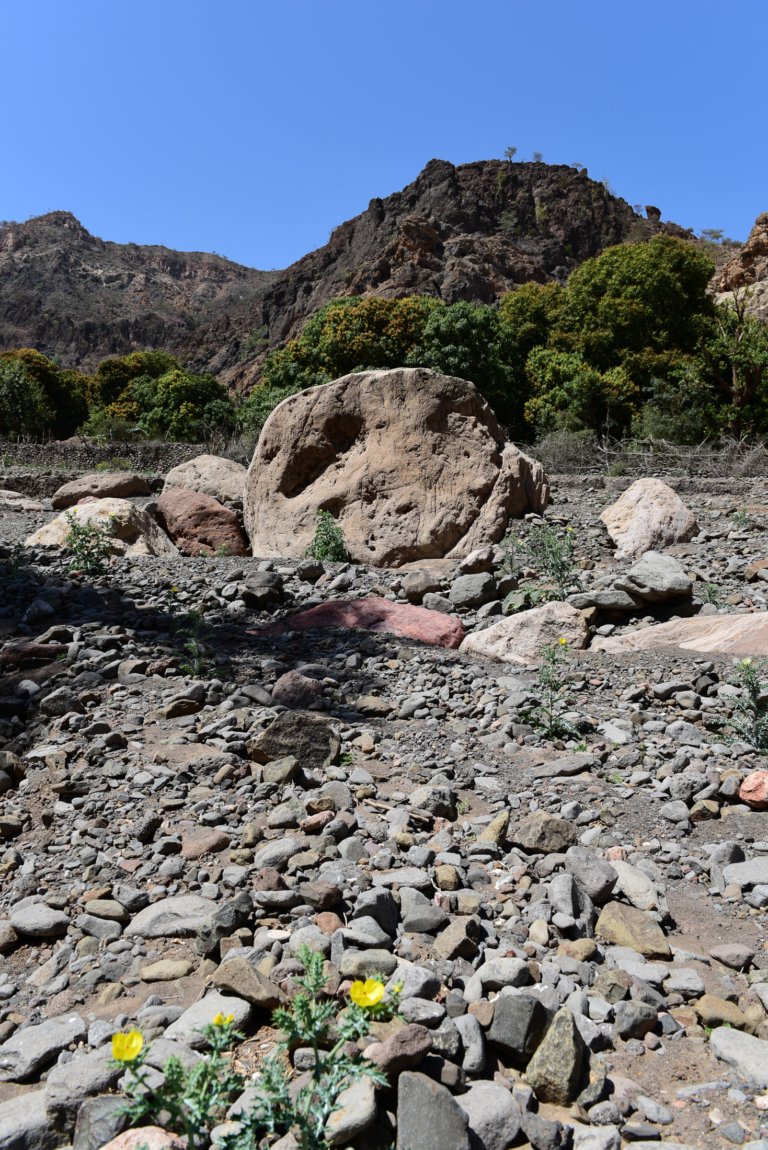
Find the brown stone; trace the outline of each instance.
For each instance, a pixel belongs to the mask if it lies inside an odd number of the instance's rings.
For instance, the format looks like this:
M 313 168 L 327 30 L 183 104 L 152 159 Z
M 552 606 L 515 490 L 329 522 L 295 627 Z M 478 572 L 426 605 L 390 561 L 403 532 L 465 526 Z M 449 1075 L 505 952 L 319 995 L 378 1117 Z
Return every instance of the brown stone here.
M 387 1074 L 397 1074 L 402 1071 L 411 1069 L 419 1064 L 432 1048 L 432 1036 L 427 1028 L 418 1024 L 412 1024 L 400 1028 L 381 1043 L 374 1043 L 366 1049 L 365 1056 Z
M 724 265 L 717 282 L 717 292 L 731 292 L 768 278 L 768 211 L 758 214 L 745 246 L 739 254 L 735 256 Z
M 276 868 L 267 866 L 260 869 L 255 876 L 253 880 L 253 886 L 256 891 L 278 891 L 287 889 L 287 885 L 281 874 Z
M 735 1004 L 713 995 L 705 994 L 693 1006 L 702 1025 L 706 1027 L 715 1027 L 727 1024 L 736 1029 L 742 1030 L 750 1028 L 750 1020 Z
M 673 956 L 670 947 L 659 925 L 645 913 L 637 908 L 614 901 L 608 903 L 603 907 L 596 926 L 596 932 L 613 945 L 632 947 L 647 958 L 669 959 Z
M 204 454 L 170 469 L 165 479 L 164 492 L 179 488 L 209 496 L 221 503 L 229 502 L 236 503 L 243 499 L 247 469 L 244 465 L 221 456 Z
M 86 474 L 59 487 L 52 497 L 53 508 L 57 510 L 72 506 L 88 496 L 98 499 L 113 497 L 122 498 L 137 495 L 150 495 L 150 488 L 146 479 L 139 474 L 128 472 L 98 472 Z
M 757 770 L 748 775 L 740 787 L 739 796 L 741 800 L 755 810 L 763 810 L 768 809 L 768 770 Z
M 141 508 L 125 499 L 105 498 L 81 505 L 56 517 L 28 537 L 25 542 L 26 547 L 64 547 L 66 538 L 72 528 L 67 516 L 75 515 L 77 523 L 92 524 L 99 528 L 109 526 L 113 531 L 109 549 L 116 555 L 133 556 L 148 555 L 172 558 L 178 556 L 178 550 L 157 523 Z
M 247 542 L 234 512 L 224 507 L 215 499 L 210 496 L 180 488 L 172 488 L 158 498 L 156 516 L 158 521 L 183 554 L 191 556 L 213 555 L 222 547 L 226 548 L 228 554 L 236 556 L 247 555 Z
M 549 495 L 543 468 L 507 442 L 490 408 L 472 383 L 422 368 L 397 369 L 356 373 L 288 398 L 273 411 L 263 428 L 248 474 L 245 498 L 245 522 L 255 555 L 302 558 L 315 533 L 317 508 L 332 503 L 351 559 L 375 566 L 397 566 L 420 559 L 465 556 L 480 545 L 501 539 L 510 517 L 545 509 Z
M 593 939 L 587 938 L 581 938 L 574 940 L 562 940 L 558 946 L 557 953 L 576 960 L 586 962 L 590 960 L 596 952 L 597 947 Z
M 768 560 L 760 560 L 748 566 L 745 571 L 745 581 L 749 583 L 756 581 L 758 576 L 758 572 L 768 567 Z
M 109 1141 L 102 1146 L 101 1150 L 187 1150 L 187 1143 L 185 1139 L 158 1126 L 144 1126 L 128 1130 Z
M 323 698 L 324 690 L 322 682 L 310 677 L 303 676 L 299 671 L 291 670 L 280 677 L 272 690 L 272 696 L 276 704 L 288 707 L 304 709 Z
M 197 860 L 208 854 L 217 853 L 229 847 L 231 840 L 229 836 L 215 827 L 207 827 L 199 826 L 184 833 L 182 837 L 182 844 L 181 857 L 190 860 Z
M 471 1003 L 468 1005 L 468 1012 L 476 1017 L 483 1028 L 487 1029 L 491 1026 L 494 1015 L 494 1003 L 483 1000 Z
M 273 1009 L 288 1002 L 288 998 L 278 985 L 266 977 L 245 958 L 236 957 L 230 959 L 217 968 L 212 979 L 213 985 L 220 990 L 229 992 L 263 1009 Z
M 322 911 L 315 916 L 314 923 L 324 934 L 331 935 L 337 930 L 344 927 L 344 922 L 334 911 Z
M 554 817 L 539 809 L 525 818 L 513 832 L 511 836 L 514 842 L 530 852 L 557 853 L 563 852 L 576 843 L 577 837 L 575 828 L 565 819 Z
M 18 942 L 18 935 L 8 920 L 0 920 L 0 954 L 10 949 Z
M 691 618 L 674 620 L 615 638 L 594 638 L 590 650 L 613 652 L 651 650 L 672 647 L 701 652 L 719 652 L 741 656 L 768 656 L 768 615 L 764 614 L 698 616 Z
M 488 628 L 467 635 L 460 647 L 462 653 L 504 663 L 525 664 L 538 660 L 545 646 L 556 646 L 561 638 L 565 639 L 568 647 L 577 650 L 586 648 L 589 638 L 589 630 L 581 612 L 566 602 L 553 602 L 502 619 Z

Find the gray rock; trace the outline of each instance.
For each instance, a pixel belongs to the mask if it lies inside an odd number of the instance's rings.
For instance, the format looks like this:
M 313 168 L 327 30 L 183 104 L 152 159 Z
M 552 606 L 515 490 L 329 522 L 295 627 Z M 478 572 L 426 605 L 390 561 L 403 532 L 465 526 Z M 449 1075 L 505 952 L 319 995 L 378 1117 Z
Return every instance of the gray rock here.
M 397 968 L 397 960 L 394 955 L 387 951 L 373 948 L 365 950 L 350 948 L 344 952 L 339 969 L 342 978 L 360 979 L 364 980 L 380 974 L 388 978 Z
M 587 754 L 563 756 L 536 768 L 532 772 L 532 778 L 537 779 L 542 779 L 579 774 L 584 771 L 590 771 L 597 767 L 600 761 L 596 756 Z
M 129 937 L 157 938 L 162 937 L 190 937 L 195 935 L 198 929 L 212 913 L 211 901 L 192 894 L 185 894 L 162 899 L 148 906 L 137 914 L 126 928 L 124 934 Z
M 480 573 L 461 576 L 455 580 L 451 587 L 449 594 L 450 602 L 456 607 L 476 607 L 497 597 L 496 581 L 490 573 Z
M 405 887 L 411 887 L 431 895 L 434 891 L 433 884 L 426 871 L 413 867 L 405 867 L 383 874 L 377 873 L 372 876 L 375 884 L 388 887 L 397 883 L 402 891 Z
M 636 1106 L 645 1116 L 649 1121 L 664 1125 L 672 1124 L 673 1119 L 673 1114 L 668 1108 L 655 1100 L 646 1096 L 638 1095 L 635 1100 Z
M 528 994 L 501 996 L 496 999 L 493 1019 L 487 1034 L 488 1042 L 502 1052 L 517 1060 L 522 1060 L 527 1056 L 531 1056 L 542 1039 L 547 1023 L 547 1012 L 539 1000 Z
M 621 1138 L 619 1130 L 616 1126 L 582 1126 L 578 1124 L 574 1127 L 573 1138 L 573 1150 L 620 1150 L 621 1144 Z M 651 1143 L 639 1143 L 632 1143 L 633 1150 L 639 1146 L 652 1147 L 658 1150 L 659 1144 L 655 1142 Z M 670 1144 L 665 1143 L 665 1150 L 669 1150 Z M 693 1148 L 681 1148 L 677 1150 L 693 1150 Z
M 403 581 L 403 590 L 408 601 L 414 604 L 419 604 L 423 602 L 425 595 L 430 595 L 440 590 L 440 580 L 427 571 L 417 570 L 408 572 Z
M 455 818 L 453 794 L 448 786 L 434 785 L 418 787 L 410 796 L 408 802 L 409 806 L 423 810 L 437 817 Z
M 52 1019 L 35 1026 L 30 1026 L 17 1031 L 0 1046 L 0 1081 L 23 1081 L 57 1057 L 59 1053 L 72 1043 L 86 1037 L 87 1029 L 83 1019 L 76 1013 Z
M 712 884 L 722 893 L 727 885 L 724 875 L 724 867 L 745 861 L 745 856 L 743 848 L 737 841 L 728 840 L 719 844 L 709 857 L 710 875 Z
M 122 930 L 120 923 L 100 918 L 86 913 L 75 916 L 75 926 L 85 933 L 102 941 L 115 940 L 121 936 Z
M 83 713 L 85 709 L 75 693 L 69 687 L 61 687 L 50 692 L 40 703 L 40 711 L 44 714 L 50 716 L 62 716 L 70 712 Z
M 687 821 L 689 813 L 688 808 L 683 800 L 677 800 L 663 804 L 659 810 L 659 816 L 667 821 L 675 823 Z
M 123 1095 L 107 1094 L 85 1099 L 78 1110 L 72 1142 L 72 1150 L 98 1150 L 124 1130 L 128 1122 L 128 1117 L 123 1111 L 126 1099 Z
M 569 873 L 563 873 L 554 876 L 549 885 L 549 902 L 553 912 L 563 914 L 575 919 L 579 913 L 579 904 L 574 877 Z
M 445 614 L 454 614 L 455 607 L 453 603 L 441 595 L 434 593 L 427 593 L 422 600 L 422 606 L 429 610 L 438 611 Z
M 113 1064 L 110 1047 L 104 1047 L 84 1056 L 73 1058 L 70 1062 L 54 1066 L 49 1072 L 45 1087 L 46 1109 L 50 1119 L 61 1126 L 73 1127 L 80 1106 L 86 1097 L 101 1093 L 113 1087 L 123 1072 L 122 1066 Z
M 234 1014 L 234 1022 L 237 1027 L 244 1025 L 250 1018 L 252 1008 L 250 1004 L 239 998 L 212 993 L 188 1008 L 177 1021 L 171 1024 L 165 1032 L 165 1038 L 198 1049 L 204 1048 L 207 1041 L 199 1029 L 206 1024 L 212 1023 L 215 1016 L 220 1013 L 225 1015 Z
M 256 852 L 253 865 L 255 870 L 259 870 L 265 867 L 273 867 L 279 870 L 283 869 L 293 855 L 298 854 L 303 849 L 301 841 L 291 838 L 278 838 L 268 843 Z
M 0 1105 L 0 1150 L 54 1150 L 67 1145 L 69 1140 L 66 1133 L 58 1130 L 52 1125 L 47 1116 L 45 1106 L 45 1092 L 41 1090 L 20 1095 Z
M 20 934 L 38 938 L 57 937 L 64 934 L 70 924 L 69 917 L 63 912 L 49 907 L 40 901 L 36 901 L 38 896 L 32 896 L 21 900 L 10 909 L 9 920 L 12 927 Z
M 400 1075 L 398 1083 L 397 1132 L 397 1150 L 420 1150 L 424 1147 L 434 1146 L 444 1150 L 470 1150 L 470 1141 L 467 1129 L 468 1116 L 451 1094 L 447 1088 L 418 1072 L 405 1071 Z
M 522 1113 L 510 1090 L 498 1083 L 482 1081 L 474 1084 L 464 1093 L 457 1096 L 457 1101 L 468 1117 L 468 1126 L 477 1141 L 473 1141 L 473 1149 L 481 1150 L 505 1150 L 516 1138 L 521 1126 Z
M 710 1048 L 716 1057 L 730 1066 L 745 1080 L 752 1081 L 761 1088 L 768 1087 L 768 1042 L 741 1031 L 725 1027 L 717 1027 L 710 1036 Z
M 735 883 L 744 888 L 751 887 L 755 885 L 768 883 L 768 857 L 763 857 L 729 865 L 723 868 L 723 877 L 726 884 Z
M 401 984 L 400 1001 L 402 1002 L 410 998 L 415 997 L 432 1000 L 437 994 L 441 984 L 440 979 L 433 971 L 426 967 L 418 965 L 407 966 L 403 965 L 399 967 L 387 984 L 387 991 L 390 993 L 395 984 Z
M 633 1000 L 623 1000 L 615 1004 L 615 1025 L 621 1037 L 625 1039 L 636 1038 L 641 1038 L 654 1028 L 658 1020 L 658 1013 L 656 1009 L 646 1003 Z
M 522 1110 L 522 1129 L 534 1150 L 560 1150 L 564 1147 L 570 1145 L 570 1128 L 564 1128 L 560 1121 L 550 1121 L 530 1111 Z M 529 1088 L 525 1088 L 531 1093 Z
M 584 1054 L 584 1044 L 572 1013 L 567 1007 L 562 1007 L 557 1013 L 544 1038 L 536 1050 L 527 1068 L 527 1080 L 540 1101 L 566 1106 L 575 1099 L 579 1091 L 578 1086 Z
M 699 747 L 704 741 L 704 734 L 702 730 L 690 723 L 683 720 L 677 720 L 666 727 L 665 734 L 669 736 L 681 745 L 688 746 Z
M 462 1040 L 463 1050 L 462 1069 L 467 1073 L 476 1075 L 482 1073 L 486 1061 L 485 1038 L 481 1025 L 474 1015 L 468 1013 L 455 1018 L 454 1022 Z
M 481 966 L 477 973 L 484 991 L 489 990 L 499 990 L 506 986 L 518 987 L 526 985 L 530 980 L 530 975 L 527 964 L 524 960 L 516 958 L 496 958 L 488 961 Z
M 456 1019 L 449 1017 L 445 1017 L 437 1028 L 430 1031 L 432 1039 L 431 1052 L 453 1062 L 457 1061 L 462 1047 L 461 1037 L 456 1025 Z
M 603 590 L 591 590 L 584 593 L 572 594 L 567 597 L 567 602 L 579 610 L 595 607 L 601 610 L 635 610 L 643 606 L 643 600 L 624 591 L 613 588 Z
M 135 914 L 144 909 L 149 904 L 149 896 L 147 892 L 133 888 L 125 884 L 118 883 L 114 885 L 112 893 L 114 898 L 131 914 Z
M 423 998 L 411 997 L 400 1004 L 398 1011 L 408 1024 L 419 1024 L 431 1028 L 439 1026 L 446 1014 L 445 1008 L 440 1004 Z
M 377 1115 L 377 1104 L 375 1090 L 370 1078 L 363 1076 L 342 1092 L 336 1098 L 335 1108 L 327 1120 L 325 1133 L 328 1144 L 332 1146 L 341 1146 L 346 1144 L 371 1126 Z
M 600 905 L 608 899 L 618 880 L 618 875 L 615 869 L 606 861 L 597 857 L 594 853 L 581 846 L 574 846 L 567 850 L 565 856 L 565 865 L 579 887 L 587 893 L 594 904 Z
M 663 552 L 647 551 L 630 570 L 617 578 L 614 582 L 614 587 L 652 603 L 680 600 L 690 596 L 692 592 L 692 582 L 677 559 Z
M 406 887 L 401 890 L 401 908 L 402 922 L 404 930 L 409 932 L 430 933 L 440 930 L 448 923 L 449 919 L 445 911 L 437 906 L 417 889 Z

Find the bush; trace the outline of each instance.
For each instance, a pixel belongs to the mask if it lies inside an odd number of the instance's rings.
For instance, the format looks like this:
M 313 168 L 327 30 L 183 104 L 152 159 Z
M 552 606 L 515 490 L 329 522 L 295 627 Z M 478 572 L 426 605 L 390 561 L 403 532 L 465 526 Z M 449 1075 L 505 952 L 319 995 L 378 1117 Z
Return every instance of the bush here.
M 15 438 L 21 435 L 34 435 L 41 434 L 49 427 L 53 417 L 53 413 L 48 405 L 44 391 L 40 384 L 29 376 L 20 360 L 0 359 L 0 430 L 5 437 Z
M 312 542 L 306 551 L 306 555 L 317 560 L 328 560 L 336 562 L 344 562 L 348 560 L 343 531 L 341 527 L 328 510 L 318 510 L 315 534 Z
M 540 436 L 556 430 L 580 431 L 586 429 L 596 429 L 606 435 L 619 436 L 629 429 L 638 391 L 620 366 L 603 374 L 586 363 L 580 355 L 547 348 L 536 348 L 528 358 L 527 370 L 533 393 L 525 407 L 526 418 Z
M 46 414 L 42 424 L 43 414 L 42 409 L 38 404 L 28 422 L 35 426 L 34 435 L 49 431 L 55 438 L 67 438 L 73 435 L 82 421 L 87 417 L 93 391 L 91 378 L 76 371 L 62 368 L 35 349 L 23 348 L 5 352 L 0 355 L 0 362 L 21 364 L 27 376 L 38 385 L 42 393 Z

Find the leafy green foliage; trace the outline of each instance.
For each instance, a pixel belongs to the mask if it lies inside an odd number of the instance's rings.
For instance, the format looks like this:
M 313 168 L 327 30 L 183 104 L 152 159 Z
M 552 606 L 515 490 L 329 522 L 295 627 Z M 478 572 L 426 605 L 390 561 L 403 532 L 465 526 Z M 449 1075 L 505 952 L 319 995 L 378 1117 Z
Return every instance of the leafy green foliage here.
M 520 711 L 524 721 L 531 723 L 550 739 L 571 738 L 577 730 L 568 722 L 556 714 L 557 695 L 566 684 L 562 672 L 568 663 L 565 651 L 565 640 L 560 640 L 557 645 L 548 645 L 543 648 L 541 661 L 538 671 L 538 681 L 536 693 L 541 697 L 541 702 L 534 707 Z
M 47 402 L 44 390 L 39 383 L 28 375 L 22 362 L 18 361 L 0 359 L 0 429 L 4 435 L 13 438 L 23 435 L 34 435 L 43 433 L 50 424 L 53 414 Z
M 318 510 L 315 534 L 312 542 L 306 551 L 306 555 L 317 560 L 328 560 L 334 562 L 346 562 L 348 558 L 343 531 L 330 512 L 323 510 Z
M 575 570 L 573 534 L 569 528 L 561 538 L 556 529 L 548 524 L 544 524 L 540 527 L 532 528 L 528 536 L 525 550 L 537 572 L 555 586 L 553 598 L 564 599 L 572 586 L 580 588 L 580 582 Z
M 602 373 L 587 363 L 580 354 L 561 351 L 550 348 L 536 348 L 527 359 L 527 370 L 533 393 L 525 407 L 526 418 L 540 436 L 559 430 L 577 431 L 590 428 L 618 438 L 630 426 L 637 390 L 622 368 L 618 367 Z
M 112 551 L 112 541 L 115 535 L 114 517 L 110 516 L 109 522 L 102 525 L 84 517 L 78 518 L 76 509 L 65 514 L 69 529 L 65 537 L 65 545 L 72 554 L 68 569 L 84 571 L 88 575 L 98 576 L 105 574 L 105 564 Z
M 18 423 L 22 413 L 16 410 L 10 423 L 2 412 L 2 430 L 35 435 L 50 433 L 57 438 L 66 438 L 73 435 L 82 420 L 86 418 L 92 390 L 91 378 L 73 370 L 63 369 L 38 351 L 28 348 L 8 350 L 0 355 L 0 372 L 8 365 L 20 365 L 31 384 L 28 394 L 29 409 L 25 418 L 26 427 L 12 427 L 13 422 Z M 15 384 L 17 397 L 20 383 Z

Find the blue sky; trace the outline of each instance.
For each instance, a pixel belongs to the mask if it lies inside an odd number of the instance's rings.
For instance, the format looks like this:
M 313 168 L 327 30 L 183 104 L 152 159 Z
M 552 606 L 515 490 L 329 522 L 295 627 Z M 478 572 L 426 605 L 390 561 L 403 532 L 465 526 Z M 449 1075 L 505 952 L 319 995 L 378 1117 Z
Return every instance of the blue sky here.
M 251 267 L 283 267 L 326 241 L 331 228 L 411 181 L 432 156 L 458 163 L 501 156 L 506 145 L 516 145 L 522 158 L 538 150 L 547 162 L 580 162 L 631 203 L 658 204 L 663 218 L 745 239 L 757 213 L 768 209 L 764 49 L 768 25 L 766 0 L 625 3 L 620 0 L 551 0 L 547 3 L 439 0 L 278 0 L 23 0 L 7 0 L 3 8 L 3 67 L 0 73 L 0 100 L 4 111 L 0 218 L 20 219 L 54 209 L 70 209 L 92 233 L 118 242 L 159 243 L 182 250 L 214 250 Z

